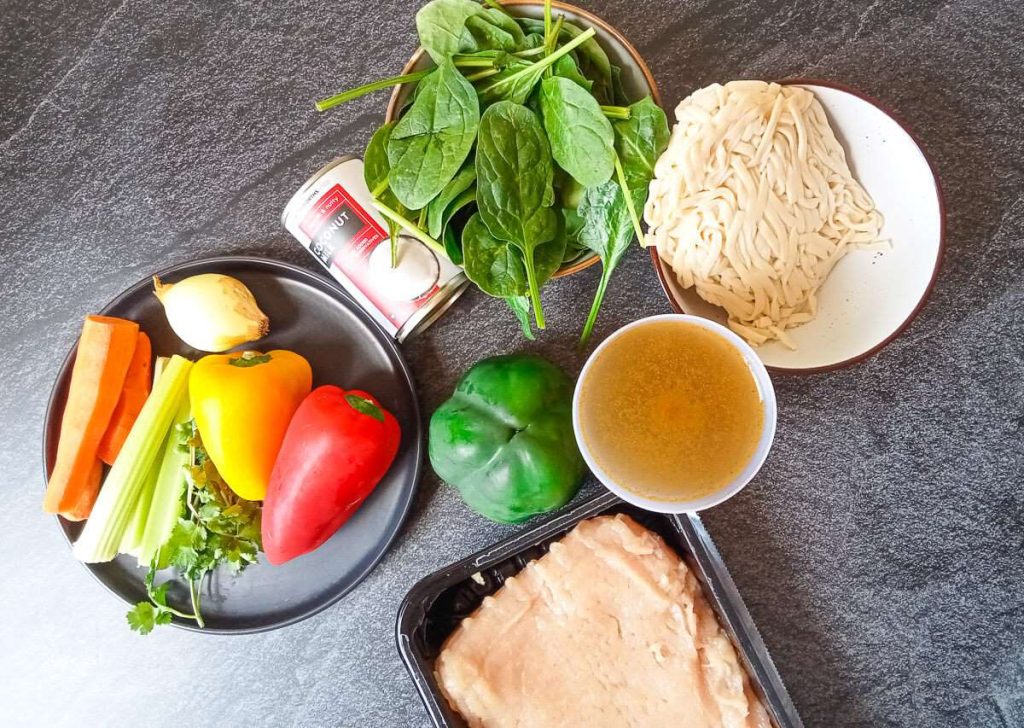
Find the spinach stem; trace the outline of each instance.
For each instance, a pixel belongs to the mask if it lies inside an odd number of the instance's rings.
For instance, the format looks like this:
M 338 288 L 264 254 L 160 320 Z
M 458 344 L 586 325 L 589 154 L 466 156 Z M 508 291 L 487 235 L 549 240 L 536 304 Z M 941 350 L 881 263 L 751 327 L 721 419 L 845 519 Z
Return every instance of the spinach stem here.
M 555 50 L 564 20 L 563 16 L 559 15 L 555 23 L 550 36 L 545 45 L 546 54 L 551 54 Z M 551 77 L 552 73 L 553 64 L 549 64 L 544 71 L 544 77 L 547 78 Z
M 497 80 L 487 89 L 491 90 L 501 85 L 514 85 L 519 78 L 527 74 L 535 72 L 538 68 L 542 69 L 551 65 L 560 57 L 568 53 L 594 36 L 596 32 L 593 28 L 589 28 L 554 52 L 516 72 Z M 488 71 L 483 71 L 473 76 L 467 76 L 467 80 L 474 81 L 483 74 L 492 75 L 498 72 L 495 68 Z
M 459 68 L 471 68 L 475 67 L 484 68 L 489 68 L 494 67 L 496 59 L 484 57 L 476 57 L 455 55 L 453 58 L 453 64 Z
M 543 54 L 547 51 L 544 46 L 537 46 L 537 47 L 515 52 L 510 55 L 520 58 L 526 58 Z
M 602 261 L 602 273 L 594 299 L 579 342 L 580 348 L 584 347 L 587 343 L 591 335 L 596 322 L 597 316 L 602 304 L 612 269 L 608 265 Z
M 315 107 L 318 111 L 322 112 L 341 104 L 375 91 L 397 85 L 419 81 L 433 71 L 433 69 L 426 69 L 412 73 L 383 79 L 354 88 L 316 102 Z
M 375 198 L 379 198 L 388 188 L 389 184 L 389 180 L 387 176 L 371 191 L 371 196 Z
M 490 77 L 499 73 L 499 69 L 493 68 L 492 68 L 468 75 L 464 78 L 471 83 Z
M 631 116 L 631 111 L 629 107 L 621 106 L 611 106 L 601 105 L 601 110 L 607 118 L 618 120 L 628 120 Z
M 552 11 L 552 5 L 551 0 L 545 0 L 544 5 L 544 47 L 548 48 L 550 41 L 552 26 L 552 19 L 551 15 Z
M 436 252 L 446 256 L 444 248 L 441 244 L 426 233 L 405 217 L 378 200 L 374 199 L 371 204 L 387 218 L 398 224 L 411 235 L 422 242 Z
M 483 0 L 485 4 L 489 6 L 502 12 L 510 17 L 513 17 L 509 11 L 499 2 L 496 0 Z
M 619 156 L 615 152 L 614 164 L 619 186 L 623 195 L 625 203 L 629 212 L 634 229 L 636 235 L 639 243 L 643 246 L 644 236 L 643 231 L 634 204 L 633 198 L 626 181 L 624 171 Z
M 539 329 L 545 329 L 546 325 L 541 305 L 539 289 L 536 273 L 533 250 L 524 254 L 523 258 L 526 266 L 530 297 L 534 311 L 536 324 Z
M 564 16 L 559 15 L 555 22 L 549 39 L 545 48 L 545 53 L 551 53 L 554 51 L 558 41 L 564 21 Z
M 392 269 L 396 268 L 398 263 L 398 253 L 397 246 L 398 230 L 396 226 L 392 224 L 389 227 L 390 253 L 390 263 Z

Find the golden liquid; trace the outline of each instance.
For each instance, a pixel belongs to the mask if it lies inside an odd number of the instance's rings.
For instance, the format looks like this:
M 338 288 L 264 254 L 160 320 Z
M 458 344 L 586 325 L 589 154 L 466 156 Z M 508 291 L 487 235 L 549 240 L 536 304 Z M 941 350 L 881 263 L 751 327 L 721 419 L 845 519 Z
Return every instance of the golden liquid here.
M 659 321 L 630 329 L 611 342 L 592 363 L 581 386 L 579 403 L 582 437 L 594 460 L 616 484 L 646 498 L 669 501 L 694 500 L 711 494 L 732 482 L 753 457 L 763 428 L 763 404 L 756 382 L 742 355 L 723 336 L 686 321 Z

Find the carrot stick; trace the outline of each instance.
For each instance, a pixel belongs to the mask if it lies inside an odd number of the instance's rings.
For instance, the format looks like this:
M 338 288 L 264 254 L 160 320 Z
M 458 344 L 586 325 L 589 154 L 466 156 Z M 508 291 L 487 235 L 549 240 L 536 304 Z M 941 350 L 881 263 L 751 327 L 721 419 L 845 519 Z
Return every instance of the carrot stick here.
M 135 350 L 139 329 L 137 323 L 112 317 L 86 316 L 72 372 L 67 401 L 63 414 L 55 464 L 49 480 L 43 504 L 44 512 L 59 514 L 70 520 L 82 520 L 88 517 L 99 489 L 99 472 L 98 447 L 121 393 L 127 371 Z
M 151 384 L 152 349 L 149 338 L 146 334 L 140 331 L 137 337 L 135 349 L 126 374 L 123 388 L 106 430 L 99 444 L 98 453 L 100 460 L 109 465 L 113 463 L 150 392 Z

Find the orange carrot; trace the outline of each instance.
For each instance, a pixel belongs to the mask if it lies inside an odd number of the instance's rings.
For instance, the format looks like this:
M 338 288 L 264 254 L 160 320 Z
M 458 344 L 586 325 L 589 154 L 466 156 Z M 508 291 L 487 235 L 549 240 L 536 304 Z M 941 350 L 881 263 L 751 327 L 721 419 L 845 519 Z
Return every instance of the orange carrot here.
M 100 460 L 109 465 L 113 464 L 130 430 L 150 393 L 152 378 L 152 350 L 149 338 L 145 333 L 140 331 L 137 337 L 135 349 L 126 374 L 123 388 L 106 430 L 99 444 L 98 453 Z
M 99 472 L 98 447 L 121 393 L 127 371 L 135 350 L 139 329 L 136 323 L 118 318 L 99 316 L 87 316 L 81 334 L 62 420 L 55 464 L 48 483 L 43 505 L 44 512 L 59 514 L 70 520 L 83 520 L 89 516 L 99 488 Z

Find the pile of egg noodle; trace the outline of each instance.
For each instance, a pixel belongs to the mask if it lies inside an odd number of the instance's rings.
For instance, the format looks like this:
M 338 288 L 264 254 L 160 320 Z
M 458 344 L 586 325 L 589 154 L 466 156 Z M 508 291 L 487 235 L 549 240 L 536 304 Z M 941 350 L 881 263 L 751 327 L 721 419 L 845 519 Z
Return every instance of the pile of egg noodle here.
M 724 85 L 716 84 L 697 91 L 679 104 L 670 144 L 657 163 L 644 214 L 649 228 L 645 244 L 656 245 L 660 258 L 671 267 L 684 289 L 693 286 L 703 299 L 728 311 L 729 327 L 755 346 L 775 339 L 795 349 L 785 330 L 811 320 L 817 313 L 816 293 L 834 266 L 850 249 L 885 247 L 878 237 L 883 220 L 870 197 L 854 178 L 819 101 L 807 89 L 755 81 L 734 81 Z

